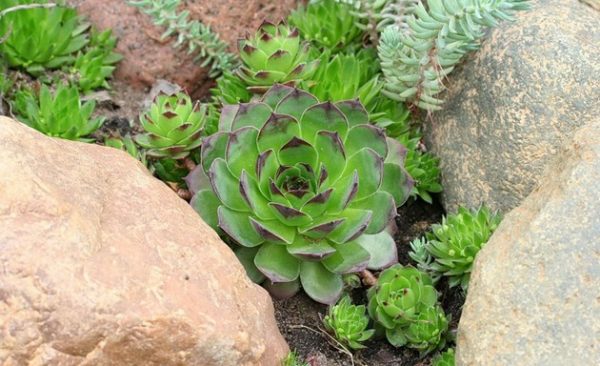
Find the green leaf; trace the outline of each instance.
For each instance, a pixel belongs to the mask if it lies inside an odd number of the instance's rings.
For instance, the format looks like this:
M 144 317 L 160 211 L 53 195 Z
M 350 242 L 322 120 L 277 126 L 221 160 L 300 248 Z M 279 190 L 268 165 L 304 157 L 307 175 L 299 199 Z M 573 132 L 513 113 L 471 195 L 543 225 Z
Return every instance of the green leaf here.
M 243 198 L 240 192 L 238 179 L 231 173 L 224 159 L 220 158 L 216 158 L 213 162 L 209 170 L 208 175 L 215 193 L 224 205 L 236 211 L 248 212 L 249 210 L 247 203 Z
M 353 209 L 348 208 L 336 215 L 337 217 L 346 219 L 326 237 L 335 243 L 342 244 L 355 239 L 365 231 L 371 221 L 372 211 Z
M 396 216 L 397 214 L 395 202 L 392 196 L 385 191 L 379 190 L 372 195 L 360 200 L 355 200 L 348 206 L 351 208 L 365 210 L 369 210 L 373 212 L 370 224 L 365 232 L 367 234 L 375 234 L 380 232 L 385 229 Z
M 321 260 L 330 256 L 337 250 L 324 240 L 314 240 L 298 235 L 293 243 L 287 247 L 289 253 L 301 259 L 310 261 Z
M 362 246 L 353 241 L 342 244 L 334 244 L 335 253 L 324 259 L 321 263 L 330 271 L 339 274 L 355 273 L 366 269 L 370 258 L 369 252 L 362 248 Z
M 395 164 L 385 163 L 384 166 L 383 180 L 381 185 L 381 189 L 391 194 L 394 198 L 396 206 L 399 207 L 404 204 L 410 195 L 414 182 L 408 175 L 403 168 Z
M 383 158 L 370 148 L 363 148 L 349 158 L 342 176 L 347 176 L 357 171 L 359 178 L 358 190 L 356 195 L 356 199 L 361 199 L 369 196 L 378 190 L 381 185 L 384 171 L 383 170 Z
M 320 262 L 301 262 L 300 278 L 302 286 L 309 297 L 318 302 L 326 304 L 331 304 L 335 303 L 342 293 L 343 287 L 343 283 L 342 276 L 328 271 Z
M 266 243 L 260 247 L 260 248 L 254 259 L 254 262 L 256 266 L 267 278 L 276 283 L 281 282 L 288 282 L 296 280 L 300 273 L 300 265 L 301 261 L 290 254 L 288 252 L 285 245 L 274 244 L 270 243 Z
M 299 120 L 306 109 L 318 103 L 318 100 L 311 94 L 299 89 L 293 89 L 290 93 L 285 96 L 279 103 L 275 109 L 275 112 L 279 114 L 284 114 L 292 116 L 297 120 Z
M 216 231 L 220 231 L 218 224 L 217 208 L 221 205 L 220 201 L 211 189 L 205 189 L 197 192 L 191 199 L 190 204 L 195 211 L 199 213 L 202 219 L 212 228 Z
M 261 129 L 257 140 L 259 149 L 260 152 L 264 152 L 271 149 L 271 150 L 278 151 L 289 141 L 294 137 L 299 136 L 300 129 L 298 122 L 291 117 L 283 115 L 272 114 Z
M 383 158 L 387 157 L 388 149 L 388 145 L 386 140 L 385 131 L 373 125 L 359 125 L 350 129 L 348 135 L 344 144 L 347 156 L 351 156 L 353 155 L 363 148 L 370 148 Z
M 250 126 L 260 130 L 270 117 L 272 113 L 272 109 L 267 105 L 263 103 L 244 103 L 240 104 L 235 117 L 232 123 L 232 131 L 243 127 Z
M 343 114 L 336 106 L 329 102 L 324 102 L 326 103 L 317 104 L 309 108 L 304 112 L 300 121 L 301 134 L 302 138 L 312 144 L 315 142 L 316 136 L 319 131 L 337 132 L 341 140 L 345 140 L 348 130 L 348 123 L 345 116 Z
M 389 233 L 385 231 L 373 235 L 365 234 L 358 237 L 355 241 L 357 243 L 370 254 L 370 259 L 367 268 L 377 270 L 387 267 L 398 261 L 397 250 L 395 242 Z
M 254 247 L 262 244 L 265 240 L 254 228 L 251 223 L 249 213 L 234 211 L 224 206 L 219 206 L 218 211 L 218 217 L 219 227 L 225 232 L 234 240 L 239 244 L 245 247 Z
M 278 153 L 279 160 L 282 165 L 293 166 L 299 163 L 305 163 L 312 167 L 316 165 L 317 157 L 317 153 L 311 144 L 305 141 L 296 137 L 292 137 L 284 146 L 282 146 Z
M 236 256 L 245 269 L 248 277 L 255 283 L 262 283 L 266 278 L 257 268 L 254 263 L 254 259 L 260 247 L 249 248 L 245 247 L 237 247 L 234 252 Z
M 250 220 L 254 228 L 265 240 L 273 243 L 284 244 L 290 244 L 294 242 L 296 234 L 296 229 L 293 227 L 287 226 L 283 224 L 277 220 L 261 220 L 251 217 Z
M 233 175 L 239 178 L 241 174 L 242 170 L 244 170 L 254 175 L 258 153 L 258 148 L 256 142 L 259 131 L 253 127 L 245 127 L 236 130 L 231 133 L 226 151 L 226 160 L 229 168 Z

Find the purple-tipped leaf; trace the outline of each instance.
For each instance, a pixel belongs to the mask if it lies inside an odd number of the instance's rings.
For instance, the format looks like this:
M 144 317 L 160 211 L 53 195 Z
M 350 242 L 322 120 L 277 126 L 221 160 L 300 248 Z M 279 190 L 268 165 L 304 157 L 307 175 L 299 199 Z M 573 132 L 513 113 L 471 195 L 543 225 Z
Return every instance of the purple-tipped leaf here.
M 325 304 L 334 304 L 341 295 L 343 288 L 343 283 L 342 276 L 329 271 L 319 262 L 301 262 L 300 278 L 302 286 L 307 295 L 316 301 Z
M 285 245 L 274 244 L 270 243 L 265 243 L 259 249 L 254 259 L 254 262 L 257 268 L 270 280 L 275 283 L 282 282 L 288 282 L 296 280 L 298 278 L 300 271 L 300 265 L 301 261 L 288 253 Z
M 224 206 L 220 206 L 218 209 L 218 216 L 219 226 L 225 233 L 239 244 L 246 247 L 254 247 L 261 244 L 266 240 L 258 234 L 251 224 L 248 213 L 234 211 L 229 209 Z
M 370 259 L 370 254 L 357 243 L 352 241 L 346 243 L 334 245 L 336 250 L 335 253 L 323 260 L 322 263 L 329 271 L 339 274 L 355 273 L 366 269 Z
M 388 267 L 398 262 L 397 247 L 392 237 L 385 231 L 373 235 L 365 234 L 362 235 L 355 240 L 362 248 L 369 252 L 370 258 L 368 265 L 368 269 L 379 270 Z

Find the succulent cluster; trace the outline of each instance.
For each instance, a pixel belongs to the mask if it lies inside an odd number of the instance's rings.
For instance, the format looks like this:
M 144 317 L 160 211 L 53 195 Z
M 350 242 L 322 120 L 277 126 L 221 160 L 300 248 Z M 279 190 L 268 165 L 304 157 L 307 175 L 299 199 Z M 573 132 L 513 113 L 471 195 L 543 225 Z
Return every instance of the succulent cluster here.
M 379 81 L 379 67 L 377 58 L 374 51 L 369 49 L 364 49 L 352 54 L 337 53 L 333 55 L 329 52 L 324 52 L 321 57 L 319 66 L 310 81 L 303 83 L 304 87 L 318 98 L 322 100 L 338 101 L 342 100 L 359 99 L 366 109 L 370 111 L 377 96 L 379 95 L 382 85 Z
M 297 27 L 301 32 L 304 38 L 313 42 L 317 45 L 329 49 L 341 49 L 349 45 L 361 37 L 362 30 L 356 26 L 357 21 L 356 17 L 352 14 L 352 8 L 346 4 L 341 3 L 334 0 L 318 0 L 309 3 L 307 6 L 301 6 L 292 12 L 289 18 L 290 23 Z
M 428 274 L 413 267 L 407 267 L 397 264 L 385 270 L 380 274 L 377 284 L 368 291 L 369 304 L 368 309 L 370 316 L 376 321 L 378 325 L 384 328 L 387 340 L 396 347 L 405 346 L 418 350 L 423 354 L 426 354 L 440 348 L 445 344 L 448 325 L 448 320 L 438 302 L 438 295 Z
M 206 107 L 192 102 L 190 97 L 184 93 L 178 93 L 174 95 L 161 94 L 157 96 L 149 110 L 140 115 L 140 123 L 146 133 L 135 136 L 135 141 L 141 146 L 147 149 L 148 156 L 158 158 L 182 159 L 188 156 L 191 151 L 199 147 L 202 142 L 201 136 L 206 118 Z
M 378 49 L 385 81 L 384 93 L 389 97 L 430 111 L 441 109 L 442 100 L 435 96 L 445 89 L 443 82 L 465 54 L 477 48 L 486 28 L 496 26 L 500 20 L 512 20 L 512 14 L 519 10 L 529 9 L 529 0 L 430 0 L 425 4 L 421 1 L 411 10 L 412 14 L 404 22 L 387 26 L 383 31 Z
M 404 148 L 394 140 L 387 138 L 382 130 L 369 124 L 368 114 L 360 103 L 355 101 L 327 102 L 321 103 L 309 93 L 277 84 L 267 92 L 259 102 L 226 106 L 221 114 L 219 132 L 207 138 L 203 144 L 201 163 L 188 178 L 188 186 L 196 194 L 191 202 L 207 223 L 224 232 L 239 245 L 237 253 L 249 273 L 258 283 L 267 278 L 272 282 L 271 290 L 300 283 L 308 295 L 319 302 L 332 303 L 340 296 L 343 286 L 342 275 L 368 268 L 382 268 L 396 261 L 396 247 L 390 235 L 384 230 L 412 188 L 412 181 L 403 168 Z
M 35 129 L 47 135 L 61 138 L 86 142 L 94 141 L 85 137 L 96 131 L 103 124 L 104 119 L 100 117 L 92 118 L 95 107 L 95 101 L 89 101 L 82 103 L 77 87 L 71 86 L 59 85 L 53 95 L 47 85 L 42 85 L 37 97 L 30 90 L 22 90 L 17 93 L 14 105 L 18 119 Z
M 90 40 L 89 44 L 84 51 L 79 53 L 72 68 L 72 72 L 76 74 L 79 87 L 84 93 L 100 88 L 110 89 L 107 79 L 111 77 L 115 68 L 115 64 L 122 59 L 123 56 L 113 51 L 116 45 L 116 38 L 112 36 L 112 32 L 110 29 L 102 32 L 92 29 L 90 33 Z
M 43 7 L 11 12 L 0 18 L 0 34 L 7 38 L 0 43 L 0 51 L 6 59 L 11 67 L 20 67 L 35 75 L 39 75 L 45 69 L 59 68 L 65 65 L 72 64 L 75 60 L 75 53 L 83 48 L 89 42 L 85 32 L 89 26 L 81 22 L 75 10 L 63 7 L 43 8 Z M 0 10 L 33 3 L 31 0 L 4 0 L 0 6 Z M 36 1 L 36 3 L 44 4 L 48 1 Z
M 375 331 L 371 329 L 367 330 L 369 323 L 369 318 L 366 314 L 366 309 L 364 305 L 353 305 L 349 296 L 344 296 L 336 305 L 330 306 L 328 314 L 324 317 L 323 321 L 327 329 L 334 334 L 335 338 L 343 344 L 353 349 L 361 349 L 366 347 L 362 343 L 372 337 Z
M 426 233 L 426 241 L 413 242 L 413 250 L 412 255 L 422 268 L 441 276 L 447 276 L 451 287 L 460 284 L 463 289 L 467 290 L 473 263 L 477 254 L 489 239 L 501 220 L 501 216 L 484 207 L 474 210 L 470 210 L 460 207 L 456 213 L 443 218 L 442 223 L 433 225 L 430 232 Z M 426 253 L 421 250 L 424 246 Z
M 275 24 L 265 21 L 259 27 L 257 31 L 253 36 L 240 40 L 238 46 L 243 65 L 239 68 L 238 75 L 253 91 L 263 92 L 276 83 L 280 83 L 293 86 L 306 79 L 310 78 L 318 66 L 318 61 L 308 61 L 310 43 L 301 41 L 298 30 L 290 27 L 282 22 Z
M 449 349 L 442 353 L 437 355 L 433 360 L 432 362 L 432 366 L 454 366 L 455 364 L 455 353 L 453 348 L 449 348 Z

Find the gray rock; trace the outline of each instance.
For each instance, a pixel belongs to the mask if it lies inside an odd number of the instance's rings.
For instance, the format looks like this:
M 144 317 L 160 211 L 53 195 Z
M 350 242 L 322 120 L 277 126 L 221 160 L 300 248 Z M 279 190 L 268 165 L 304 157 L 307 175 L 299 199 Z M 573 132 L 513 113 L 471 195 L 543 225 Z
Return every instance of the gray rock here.
M 457 365 L 544 366 L 588 366 L 600 364 L 600 193 L 597 186 L 600 181 L 600 118 L 596 121 L 579 129 L 557 158 L 550 165 L 541 185 L 517 208 L 509 213 L 476 259 L 466 302 L 459 325 L 457 344 Z
M 426 127 L 426 138 L 434 153 L 441 157 L 442 181 L 444 188 L 443 201 L 447 210 L 454 211 L 459 204 L 475 208 L 482 202 L 505 213 L 518 205 L 537 185 L 548 162 L 564 142 L 569 140 L 574 130 L 588 122 L 598 115 L 600 96 L 600 12 L 575 0 L 535 0 L 533 10 L 520 13 L 515 23 L 506 22 L 492 31 L 480 50 L 450 76 L 444 110 L 433 115 Z

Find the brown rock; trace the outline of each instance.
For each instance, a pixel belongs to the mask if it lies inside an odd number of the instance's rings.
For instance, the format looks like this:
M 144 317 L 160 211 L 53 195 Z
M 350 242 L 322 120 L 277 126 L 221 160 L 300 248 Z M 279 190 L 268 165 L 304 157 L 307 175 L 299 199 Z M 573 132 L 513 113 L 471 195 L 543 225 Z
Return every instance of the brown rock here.
M 179 84 L 189 92 L 194 93 L 201 88 L 207 79 L 207 70 L 196 66 L 185 50 L 173 50 L 171 40 L 161 40 L 161 35 L 164 30 L 154 25 L 148 16 L 140 12 L 137 8 L 130 6 L 123 0 L 68 0 L 69 5 L 77 6 L 80 13 L 88 17 L 92 23 L 101 29 L 111 28 L 119 40 L 116 50 L 125 56 L 115 71 L 115 78 L 131 84 L 139 89 L 152 86 L 156 79 L 164 79 Z M 241 2 L 236 0 L 216 1 L 196 1 L 184 1 L 181 10 L 190 10 L 190 19 L 196 19 L 210 26 L 222 39 L 230 44 L 231 51 L 235 50 L 236 40 L 247 32 L 252 32 L 265 19 L 277 20 L 285 18 L 290 9 L 296 6 L 296 0 L 271 1 L 265 0 L 249 0 Z
M 228 365 L 278 365 L 289 349 L 277 328 L 271 301 L 266 292 L 251 282 L 232 252 L 190 207 L 161 182 L 151 177 L 142 165 L 116 149 L 49 138 L 15 121 L 2 117 L 0 123 L 0 366 L 39 365 L 161 365 Z
M 597 117 L 600 94 L 600 13 L 576 0 L 534 0 L 532 10 L 519 13 L 516 23 L 505 22 L 492 31 L 479 50 L 461 67 L 452 74 L 447 82 L 449 88 L 444 97 L 446 102 L 443 110 L 434 114 L 426 127 L 426 138 L 434 153 L 441 158 L 443 202 L 447 211 L 455 211 L 458 205 L 476 207 L 484 202 L 493 209 L 506 212 L 515 207 L 540 183 L 543 171 L 561 145 L 570 139 L 574 131 Z
M 597 185 L 600 180 L 600 118 L 575 132 L 573 139 L 567 143 L 542 179 L 543 184 L 537 189 L 518 207 L 510 212 L 477 257 L 471 277 L 468 294 L 459 325 L 457 341 L 457 366 L 481 365 L 508 366 L 587 366 L 600 364 L 600 253 L 600 192 Z

